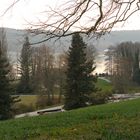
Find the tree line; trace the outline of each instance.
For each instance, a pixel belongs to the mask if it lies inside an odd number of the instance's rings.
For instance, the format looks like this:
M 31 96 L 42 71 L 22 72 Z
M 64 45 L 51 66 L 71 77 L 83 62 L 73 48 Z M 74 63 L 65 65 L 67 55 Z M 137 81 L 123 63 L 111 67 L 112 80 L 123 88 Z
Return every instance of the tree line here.
M 63 88 L 62 86 L 65 80 L 65 71 L 67 63 L 66 60 L 66 54 L 61 54 L 57 56 L 56 56 L 54 51 L 46 45 L 44 44 L 40 46 L 36 47 L 32 47 L 30 44 L 29 39 L 28 37 L 25 37 L 25 41 L 22 48 L 19 60 L 17 65 L 18 67 L 18 73 L 20 76 L 18 77 L 19 81 L 17 87 L 17 93 L 20 94 L 38 94 L 47 95 L 47 97 L 48 105 L 52 103 L 54 98 L 54 90 L 59 89 L 59 100 L 61 99 L 62 91 L 63 93 Z
M 127 42 L 123 42 L 115 46 L 111 46 L 109 47 L 107 52 L 106 53 L 106 70 L 109 74 L 111 76 L 113 85 L 114 85 L 114 89 L 119 93 L 127 93 L 128 87 L 130 87 L 135 84 L 136 85 L 140 85 L 140 43 L 136 42 L 137 43 Z
M 93 74 L 93 72 L 96 68 L 95 63 L 94 53 L 90 53 L 94 50 L 89 50 L 89 49 L 83 39 L 79 33 L 75 33 L 72 37 L 71 48 L 70 46 L 67 53 L 62 54 L 58 56 L 54 55 L 53 50 L 44 44 L 40 46 L 36 47 L 31 47 L 28 36 L 25 38 L 18 61 L 17 68 L 17 72 L 18 70 L 17 76 L 10 76 L 14 73 L 11 73 L 12 69 L 11 70 L 12 65 L 8 59 L 6 51 L 8 46 L 5 47 L 6 42 L 0 46 L 1 50 L 0 63 L 1 63 L 0 72 L 1 79 L 0 80 L 1 84 L 0 89 L 0 100 L 1 106 L 0 119 L 6 119 L 11 117 L 14 112 L 12 109 L 14 103 L 18 100 L 17 96 L 11 96 L 17 94 L 39 94 L 44 99 L 47 95 L 46 105 L 51 105 L 55 97 L 57 90 L 59 97 L 59 101 L 61 101 L 64 95 L 64 108 L 68 110 L 71 109 L 87 106 L 87 103 L 91 103 L 90 94 L 95 92 L 98 90 L 95 86 L 97 79 Z M 4 38 L 6 41 L 6 33 Z M 13 89 L 12 85 L 16 86 Z M 11 86 L 12 88 L 8 88 Z M 12 81 L 11 78 L 12 77 Z

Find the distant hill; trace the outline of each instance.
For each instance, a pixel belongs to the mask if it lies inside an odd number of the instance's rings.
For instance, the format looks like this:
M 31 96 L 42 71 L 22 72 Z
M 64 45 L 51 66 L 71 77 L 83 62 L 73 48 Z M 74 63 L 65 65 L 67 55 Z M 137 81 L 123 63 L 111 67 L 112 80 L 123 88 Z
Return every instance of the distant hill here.
M 103 62 L 103 53 L 110 45 L 114 45 L 119 43 L 122 42 L 130 41 L 135 42 L 140 42 L 140 30 L 133 30 L 131 31 L 113 31 L 109 34 L 107 34 L 101 37 L 101 38 L 97 40 L 93 39 L 95 38 L 89 39 L 85 37 L 85 41 L 87 44 L 94 45 L 99 53 L 99 62 L 100 60 L 99 66 L 102 72 L 103 70 L 104 64 L 100 62 Z M 28 33 L 24 30 L 19 30 L 8 28 L 4 29 L 6 30 L 8 45 L 8 50 L 9 54 L 13 61 L 16 61 L 16 57 L 18 53 L 19 54 L 22 47 L 23 42 L 24 38 L 27 34 Z M 56 53 L 60 53 L 66 51 L 69 47 L 71 43 L 71 37 L 67 37 L 63 38 L 59 39 L 61 40 L 55 41 L 55 39 L 52 39 L 44 43 L 46 44 L 50 47 L 55 50 Z M 36 42 L 41 40 L 46 36 L 42 35 L 36 36 L 31 36 L 30 34 L 29 38 L 31 43 Z M 36 45 L 33 46 L 39 46 L 40 44 Z
M 100 51 L 102 51 L 106 49 L 109 45 L 113 45 L 118 43 L 127 41 L 138 42 L 140 41 L 140 30 L 133 30 L 131 31 L 113 31 L 109 34 L 107 34 L 101 37 L 100 39 L 96 40 L 94 38 L 92 39 L 87 39 L 86 42 L 88 42 L 90 44 L 95 44 L 97 49 Z M 14 52 L 19 51 L 22 45 L 24 38 L 27 34 L 28 33 L 24 30 L 19 30 L 8 28 L 6 28 L 7 38 L 9 46 L 9 51 L 13 51 Z M 69 47 L 70 43 L 71 37 L 64 37 L 66 38 L 61 38 L 61 39 L 55 42 L 54 43 L 54 39 L 50 40 L 45 43 L 51 46 L 54 46 L 55 50 L 57 45 L 58 48 L 57 51 L 60 50 L 62 51 L 65 47 L 67 49 Z M 30 36 L 31 42 L 36 42 L 44 38 L 44 35 L 40 35 L 42 36 Z
M 29 38 L 30 43 L 34 43 L 44 39 L 46 37 L 43 35 L 37 35 L 39 36 L 32 35 L 26 32 L 26 30 L 18 30 L 9 28 L 5 28 L 7 39 L 8 45 L 8 49 L 9 55 L 12 59 L 13 60 L 15 61 L 16 60 L 16 56 L 19 54 L 21 49 L 24 42 L 25 35 L 26 36 L 30 37 Z M 50 47 L 54 50 L 55 50 L 56 53 L 60 53 L 67 50 L 70 45 L 70 37 L 66 39 L 62 38 L 61 40 L 57 41 L 54 40 L 56 39 L 53 39 L 43 43 L 44 44 L 45 44 Z M 32 47 L 40 46 L 42 44 L 38 44 L 36 45 L 32 45 Z
M 131 41 L 132 42 L 140 42 L 140 30 L 132 30 L 128 31 L 130 30 L 126 30 L 124 31 L 113 31 L 109 34 L 107 34 L 103 36 L 96 42 L 97 44 L 98 50 L 103 50 L 107 48 L 108 48 L 109 45 L 113 45 L 123 42 Z

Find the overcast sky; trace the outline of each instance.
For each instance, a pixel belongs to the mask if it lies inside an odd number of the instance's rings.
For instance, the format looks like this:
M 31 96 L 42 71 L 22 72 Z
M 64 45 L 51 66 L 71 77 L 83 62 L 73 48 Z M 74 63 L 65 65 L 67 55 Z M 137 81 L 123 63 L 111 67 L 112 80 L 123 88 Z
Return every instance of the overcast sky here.
M 14 0 L 1 0 L 0 3 L 0 26 L 7 27 L 11 28 L 20 29 L 28 28 L 28 22 L 35 21 L 37 21 L 39 16 L 39 18 L 46 18 L 42 16 L 41 12 L 45 11 L 48 7 L 49 6 L 54 7 L 58 6 L 58 2 L 60 5 L 60 1 L 61 1 L 61 3 L 66 0 L 21 0 L 20 1 L 19 3 L 18 3 L 12 8 L 3 16 L 2 15 L 6 9 Z M 134 15 L 125 23 L 126 24 L 122 27 L 121 25 L 117 25 L 117 28 L 115 29 L 122 30 L 136 30 L 140 29 L 140 13 L 138 13 Z

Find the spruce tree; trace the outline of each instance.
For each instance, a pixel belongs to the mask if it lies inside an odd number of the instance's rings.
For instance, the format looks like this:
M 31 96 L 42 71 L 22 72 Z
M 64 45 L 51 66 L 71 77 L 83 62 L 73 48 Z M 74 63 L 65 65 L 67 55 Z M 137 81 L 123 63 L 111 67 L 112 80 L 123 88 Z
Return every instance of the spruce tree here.
M 31 58 L 30 59 L 31 55 L 30 57 L 31 53 L 31 49 L 29 41 L 29 38 L 27 37 L 25 37 L 25 41 L 22 48 L 21 52 L 20 61 L 19 59 L 20 63 L 20 74 L 21 76 L 19 84 L 17 88 L 17 92 L 20 93 L 28 93 L 32 92 L 30 72 L 30 68 L 31 64 L 30 62 Z
M 96 81 L 96 77 L 93 76 L 92 72 L 94 71 L 95 67 L 93 67 L 94 62 L 91 58 L 88 62 L 85 51 L 86 47 L 87 47 L 82 38 L 78 33 L 76 33 L 72 36 L 72 41 L 70 49 L 69 47 L 68 59 L 68 63 L 66 75 L 67 79 L 66 79 L 65 98 L 65 103 L 64 108 L 67 110 L 73 109 L 86 106 L 87 102 L 89 102 L 90 98 L 90 94 L 96 91 L 95 84 L 94 84 Z
M 10 71 L 9 68 L 9 64 L 8 60 L 6 56 L 6 54 L 2 46 L 2 44 L 0 41 L 0 120 L 8 119 L 8 118 L 12 117 L 12 112 L 11 107 L 13 102 L 13 98 L 10 95 L 10 86 L 9 82 L 8 75 Z

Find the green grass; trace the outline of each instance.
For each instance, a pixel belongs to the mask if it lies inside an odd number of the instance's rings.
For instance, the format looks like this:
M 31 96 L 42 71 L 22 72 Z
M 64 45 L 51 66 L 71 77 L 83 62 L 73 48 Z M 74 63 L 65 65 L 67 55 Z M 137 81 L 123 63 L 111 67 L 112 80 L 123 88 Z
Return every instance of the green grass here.
M 102 89 L 102 91 L 111 91 L 112 90 L 112 86 L 111 83 L 109 83 L 104 80 L 98 78 L 96 85 L 98 88 Z
M 37 102 L 38 95 L 19 95 L 19 99 L 22 101 L 18 102 L 19 103 L 30 106 L 31 105 L 35 106 L 36 104 L 36 100 Z M 55 100 L 58 100 L 58 95 L 53 96 L 55 97 Z M 62 98 L 64 98 L 63 96 Z M 46 94 L 46 96 L 47 96 L 47 95 Z
M 0 140 L 139 140 L 140 138 L 140 99 L 135 99 L 137 100 L 125 101 L 121 102 L 89 107 L 61 113 L 44 115 L 44 116 L 33 117 L 29 117 L 18 119 L 0 122 Z

